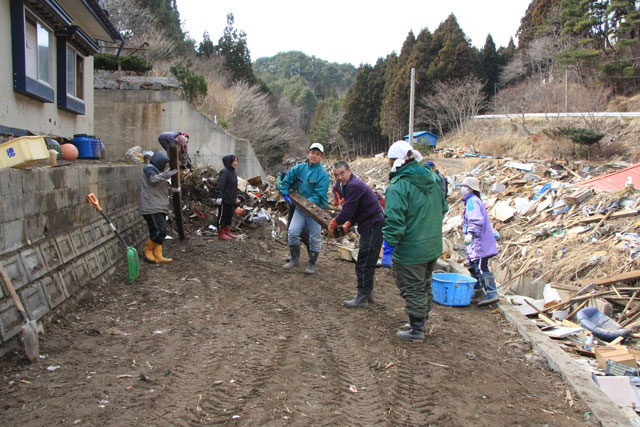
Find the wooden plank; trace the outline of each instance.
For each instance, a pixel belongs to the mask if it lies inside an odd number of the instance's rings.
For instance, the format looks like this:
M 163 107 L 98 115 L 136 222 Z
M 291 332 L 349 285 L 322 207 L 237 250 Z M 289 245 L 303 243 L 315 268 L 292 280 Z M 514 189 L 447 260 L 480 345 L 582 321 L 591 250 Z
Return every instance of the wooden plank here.
M 289 196 L 294 205 L 303 212 L 308 215 L 322 227 L 327 229 L 332 219 L 331 215 L 327 212 L 297 193 L 295 192 L 290 192 Z M 344 235 L 341 228 L 338 228 L 334 234 L 336 238 Z
M 182 210 L 181 192 L 175 192 L 172 196 L 175 221 L 180 240 L 185 240 Z M 178 144 L 169 147 L 169 162 L 171 170 L 177 169 L 178 173 L 174 174 L 171 178 L 171 184 L 172 188 L 180 188 L 180 174 L 179 167 Z
M 627 272 L 618 274 L 611 276 L 604 277 L 597 279 L 590 279 L 581 283 L 585 284 L 606 285 L 627 281 L 640 279 L 640 270 L 635 270 Z
M 616 212 L 610 215 L 610 219 L 625 218 L 625 217 L 636 216 L 640 211 L 633 209 L 631 210 L 625 210 Z M 598 222 L 602 220 L 607 215 L 593 215 L 595 216 L 580 219 L 579 222 L 584 224 L 589 223 Z

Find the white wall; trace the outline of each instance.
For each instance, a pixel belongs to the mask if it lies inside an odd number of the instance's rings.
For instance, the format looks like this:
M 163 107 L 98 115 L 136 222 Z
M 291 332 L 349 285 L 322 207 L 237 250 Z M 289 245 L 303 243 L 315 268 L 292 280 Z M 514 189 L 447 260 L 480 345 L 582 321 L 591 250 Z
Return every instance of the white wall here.
M 27 130 L 37 134 L 70 138 L 75 134 L 80 133 L 93 134 L 94 103 L 93 80 L 93 57 L 86 57 L 84 63 L 85 115 L 77 115 L 58 109 L 56 103 L 44 103 L 17 93 L 13 91 L 13 71 L 11 41 L 10 0 L 0 0 L 0 55 L 3 59 L 0 63 L 0 125 L 15 128 Z M 54 69 L 53 88 L 57 91 L 56 85 L 55 60 L 54 61 Z M 52 48 L 56 50 L 56 41 L 54 36 L 54 44 Z

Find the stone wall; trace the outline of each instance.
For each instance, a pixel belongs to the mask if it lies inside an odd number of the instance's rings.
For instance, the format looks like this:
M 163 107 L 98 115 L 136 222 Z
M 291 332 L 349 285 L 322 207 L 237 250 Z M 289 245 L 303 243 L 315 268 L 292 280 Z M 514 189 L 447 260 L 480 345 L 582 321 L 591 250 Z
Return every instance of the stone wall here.
M 101 206 L 128 244 L 138 246 L 146 237 L 146 225 L 138 212 L 139 200 L 139 183 L 142 166 L 116 165 L 75 165 L 66 167 L 19 169 L 0 169 L 0 261 L 31 319 L 40 319 L 57 306 L 80 291 L 102 275 L 114 272 L 116 268 L 126 268 L 125 250 L 105 220 L 86 200 L 87 193 L 94 193 L 98 198 Z M 10 339 L 20 333 L 23 322 L 11 299 L 2 287 L 0 291 L 0 355 Z

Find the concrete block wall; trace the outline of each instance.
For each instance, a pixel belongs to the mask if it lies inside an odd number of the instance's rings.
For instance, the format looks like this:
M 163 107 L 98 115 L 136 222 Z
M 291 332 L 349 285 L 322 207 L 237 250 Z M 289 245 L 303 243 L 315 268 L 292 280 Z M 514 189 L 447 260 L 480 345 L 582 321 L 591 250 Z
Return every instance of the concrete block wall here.
M 98 197 L 100 205 L 129 245 L 139 246 L 146 237 L 146 224 L 138 212 L 139 200 L 139 183 L 142 165 L 74 165 L 54 168 L 0 169 L 0 262 L 31 319 L 40 319 L 60 304 L 80 291 L 102 275 L 113 273 L 116 268 L 126 268 L 125 250 L 102 216 L 86 200 L 86 194 L 93 193 Z M 3 345 L 20 333 L 23 321 L 11 298 L 0 287 L 0 354 Z

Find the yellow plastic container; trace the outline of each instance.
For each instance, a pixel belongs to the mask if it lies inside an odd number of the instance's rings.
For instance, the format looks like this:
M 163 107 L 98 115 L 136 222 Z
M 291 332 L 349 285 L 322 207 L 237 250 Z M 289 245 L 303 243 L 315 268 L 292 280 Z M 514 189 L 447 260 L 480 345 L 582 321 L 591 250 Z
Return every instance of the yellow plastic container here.
M 11 140 L 0 145 L 0 168 L 6 168 L 10 167 L 17 168 L 23 167 L 45 160 L 49 159 L 49 153 L 43 136 L 25 136 Z

